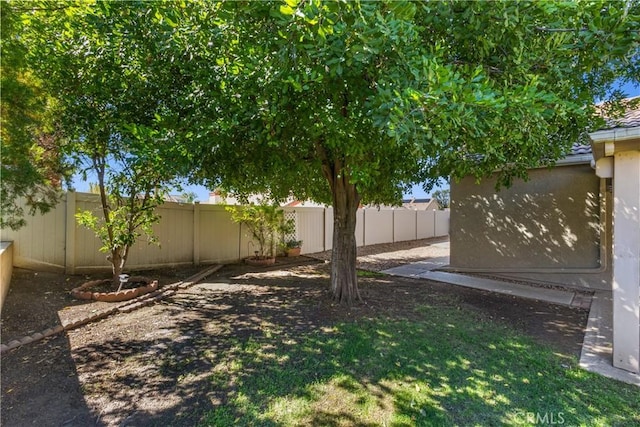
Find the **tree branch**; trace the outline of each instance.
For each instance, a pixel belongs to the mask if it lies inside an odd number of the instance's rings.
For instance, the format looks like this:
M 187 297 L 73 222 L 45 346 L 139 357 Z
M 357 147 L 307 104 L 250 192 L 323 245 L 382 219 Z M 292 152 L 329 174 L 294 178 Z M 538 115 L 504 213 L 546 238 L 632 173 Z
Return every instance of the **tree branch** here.
M 38 11 L 55 11 L 68 9 L 74 6 L 73 4 L 69 4 L 65 5 L 56 7 L 32 7 L 28 8 L 18 7 L 13 8 L 13 11 L 19 12 Z
M 540 27 L 536 27 L 534 28 L 538 31 L 554 33 L 555 32 L 581 32 L 588 31 L 588 29 L 586 28 L 573 28 L 575 29 L 567 28 L 556 28 Z
M 322 169 L 322 173 L 329 183 L 330 187 L 333 193 L 335 185 L 335 175 L 333 166 L 329 159 L 327 152 L 321 141 L 317 141 L 314 143 L 316 150 L 317 154 L 321 161 Z
M 581 28 L 556 28 L 540 27 L 538 26 L 534 28 L 538 31 L 551 33 L 572 32 L 586 32 L 590 31 L 589 29 L 585 27 Z M 628 32 L 632 32 L 636 33 L 640 32 L 640 30 L 631 29 L 627 29 L 624 31 Z

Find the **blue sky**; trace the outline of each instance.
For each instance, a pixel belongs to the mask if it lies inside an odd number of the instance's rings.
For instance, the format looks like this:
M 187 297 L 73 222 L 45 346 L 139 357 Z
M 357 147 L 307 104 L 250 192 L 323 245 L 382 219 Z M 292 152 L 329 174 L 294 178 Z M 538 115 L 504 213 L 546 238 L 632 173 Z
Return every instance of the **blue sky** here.
M 202 186 L 193 185 L 191 186 L 186 186 L 183 192 L 194 192 L 197 196 L 197 200 L 204 202 L 208 201 L 209 194 L 209 190 Z M 405 198 L 415 197 L 416 198 L 424 198 L 429 197 L 424 191 L 420 185 L 414 185 L 411 193 L 405 194 Z M 77 191 L 82 191 L 79 187 Z
M 184 188 L 183 192 L 192 192 L 196 194 L 198 200 L 205 203 L 209 197 L 209 189 L 199 185 L 189 185 Z M 416 198 L 425 198 L 431 196 L 425 192 L 420 184 L 413 186 L 412 191 L 406 194 L 405 193 L 405 198 L 415 197 Z M 621 89 L 626 93 L 628 97 L 640 96 L 640 85 L 629 84 L 621 85 Z M 74 179 L 73 184 L 76 190 L 82 192 L 88 192 L 88 182 L 84 182 L 78 175 Z M 90 178 L 89 182 L 92 182 Z M 95 182 L 94 178 L 93 182 Z

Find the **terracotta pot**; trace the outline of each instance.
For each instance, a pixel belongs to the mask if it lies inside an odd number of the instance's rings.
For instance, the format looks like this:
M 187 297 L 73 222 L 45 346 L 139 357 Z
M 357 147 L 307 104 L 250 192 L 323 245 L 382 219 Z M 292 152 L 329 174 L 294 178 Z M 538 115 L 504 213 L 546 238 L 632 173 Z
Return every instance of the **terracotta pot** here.
M 295 248 L 291 248 L 287 249 L 287 256 L 290 257 L 295 257 L 299 256 L 301 252 L 301 248 L 299 247 Z

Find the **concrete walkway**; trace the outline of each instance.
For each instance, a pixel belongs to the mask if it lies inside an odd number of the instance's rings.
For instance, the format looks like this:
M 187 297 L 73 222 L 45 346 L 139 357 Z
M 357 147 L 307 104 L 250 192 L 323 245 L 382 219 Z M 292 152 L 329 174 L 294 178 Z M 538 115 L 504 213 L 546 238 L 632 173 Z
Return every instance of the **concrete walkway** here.
M 569 290 L 561 290 L 538 287 L 453 273 L 433 271 L 448 264 L 448 257 L 427 258 L 427 259 L 381 271 L 390 275 L 430 280 L 453 285 L 510 295 L 518 297 L 538 300 L 561 305 L 584 308 L 590 308 L 589 318 L 585 334 L 580 360 L 580 366 L 589 371 L 630 384 L 640 386 L 640 375 L 613 367 L 612 362 L 612 305 L 611 292 L 597 292 L 591 300 L 583 295 Z M 449 242 L 436 243 L 443 247 L 449 247 Z
M 580 366 L 586 370 L 600 374 L 607 377 L 616 379 L 623 382 L 635 385 L 640 387 L 640 374 L 635 374 L 628 371 L 613 367 L 612 363 L 613 359 L 612 343 L 613 339 L 613 304 L 611 292 L 598 291 L 593 297 L 584 339 L 580 360 Z
M 577 306 L 582 303 L 582 299 L 576 296 L 576 292 L 529 286 L 502 281 L 446 272 L 433 271 L 448 264 L 448 258 L 441 257 L 436 259 L 429 259 L 381 271 L 387 274 L 405 277 L 420 278 L 455 285 L 531 299 L 541 300 L 560 305 Z M 449 242 L 443 242 L 436 245 L 449 248 Z

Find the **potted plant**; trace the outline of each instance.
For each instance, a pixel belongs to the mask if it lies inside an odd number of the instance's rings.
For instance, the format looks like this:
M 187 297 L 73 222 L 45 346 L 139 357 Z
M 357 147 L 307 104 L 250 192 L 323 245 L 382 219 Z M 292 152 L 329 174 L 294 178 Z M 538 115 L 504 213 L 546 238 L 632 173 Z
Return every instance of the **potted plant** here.
M 294 257 L 299 256 L 301 251 L 301 248 L 303 241 L 301 240 L 290 239 L 285 242 L 285 247 L 286 253 L 288 257 Z
M 292 228 L 292 220 L 285 220 L 283 210 L 276 206 L 264 205 L 250 205 L 241 207 L 229 206 L 225 209 L 231 213 L 231 217 L 234 222 L 242 224 L 246 226 L 253 240 L 257 245 L 257 249 L 254 256 L 246 259 L 246 263 L 257 265 L 267 265 L 275 263 L 275 252 L 278 241 L 281 241 L 281 236 Z

